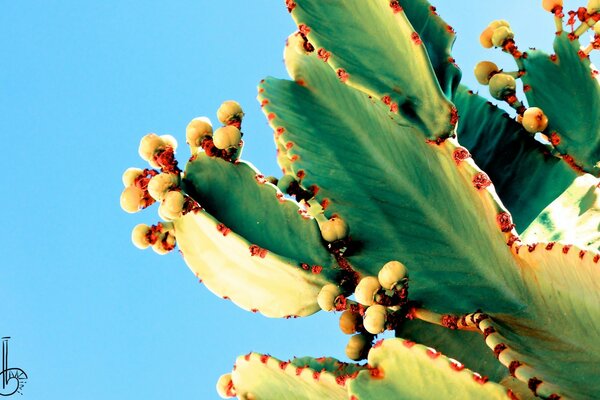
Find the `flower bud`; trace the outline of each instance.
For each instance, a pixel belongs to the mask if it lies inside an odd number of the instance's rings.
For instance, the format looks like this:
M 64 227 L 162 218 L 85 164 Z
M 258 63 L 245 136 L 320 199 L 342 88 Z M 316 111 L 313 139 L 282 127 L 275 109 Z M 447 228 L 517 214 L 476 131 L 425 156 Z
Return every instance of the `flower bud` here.
M 507 40 L 514 38 L 514 34 L 509 27 L 505 26 L 500 26 L 494 30 L 491 39 L 494 46 L 498 47 L 502 47 Z
M 491 48 L 493 47 L 492 38 L 494 30 L 494 29 L 488 26 L 483 31 L 480 36 L 480 41 L 481 45 L 485 48 Z
M 480 84 L 487 85 L 489 81 L 492 74 L 499 72 L 499 69 L 495 63 L 488 61 L 480 61 L 476 66 L 474 70 L 475 77 Z
M 122 193 L 120 198 L 120 202 L 121 208 L 125 211 L 129 213 L 133 213 L 137 212 L 145 206 L 144 197 L 144 191 L 136 186 L 132 185 L 124 189 Z
M 159 136 L 153 133 L 151 133 L 146 135 L 141 139 L 138 151 L 141 158 L 146 161 L 150 161 L 157 152 L 164 149 L 166 145 L 165 141 Z
M 163 200 L 159 207 L 160 209 L 160 217 L 170 221 L 180 218 L 182 216 L 183 208 L 185 202 L 185 198 L 181 192 L 176 190 L 171 190 L 165 195 Z
M 172 231 L 167 231 L 163 230 L 159 236 L 158 240 L 156 242 L 152 247 L 155 252 L 160 255 L 163 255 L 168 253 L 174 249 L 176 242 L 175 236 Z
M 383 266 L 380 270 L 378 274 L 378 280 L 382 287 L 386 289 L 391 289 L 401 280 L 407 277 L 407 269 L 401 262 L 397 261 L 390 261 Z
M 322 310 L 327 311 L 332 311 L 335 306 L 335 300 L 341 293 L 341 289 L 336 285 L 332 284 L 328 284 L 323 286 L 318 295 L 317 301 Z
M 226 125 L 233 121 L 239 121 L 243 118 L 244 114 L 240 104 L 233 100 L 229 100 L 222 103 L 217 112 L 217 117 L 220 122 Z
M 531 133 L 541 132 L 545 130 L 548 125 L 548 118 L 540 108 L 536 107 L 530 107 L 523 113 L 522 122 L 524 129 Z
M 361 334 L 358 334 L 351 337 L 350 338 L 346 347 L 345 350 L 347 357 L 354 361 L 358 361 L 366 358 L 367 353 L 370 346 L 370 340 L 367 339 L 367 337 Z
M 348 227 L 344 220 L 338 217 L 334 217 L 320 224 L 321 234 L 324 240 L 328 242 L 334 242 L 338 240 L 344 239 L 348 234 Z
M 216 386 L 217 392 L 220 397 L 224 399 L 231 398 L 236 396 L 235 388 L 233 386 L 232 377 L 230 372 L 221 376 L 218 380 Z
M 198 117 L 190 121 L 186 128 L 186 142 L 192 147 L 196 148 L 200 147 L 204 138 L 212 136 L 213 132 L 212 125 L 210 121 L 207 117 Z
M 151 178 L 148 184 L 148 192 L 154 199 L 158 201 L 162 201 L 167 193 L 168 192 L 179 185 L 179 175 L 170 173 L 161 173 L 156 175 Z
M 339 326 L 342 332 L 346 334 L 353 334 L 357 332 L 360 324 L 362 321 L 361 315 L 353 312 L 349 310 L 345 310 L 340 316 L 339 322 Z
M 360 280 L 355 290 L 355 295 L 356 301 L 363 305 L 367 306 L 371 306 L 374 302 L 374 298 L 376 294 L 381 288 L 380 284 L 377 278 L 372 276 L 367 276 Z
M 138 168 L 135 168 L 131 167 L 133 168 L 129 168 L 123 173 L 122 177 L 122 181 L 124 185 L 124 187 L 127 187 L 133 185 L 138 177 L 144 174 L 143 170 Z
M 563 0 L 542 0 L 542 6 L 545 10 L 549 12 L 553 12 L 556 7 L 563 7 Z
M 515 78 L 507 74 L 501 73 L 497 73 L 490 78 L 489 85 L 490 94 L 495 98 L 499 100 L 503 100 L 506 96 L 514 94 L 516 87 L 516 83 Z
M 223 127 L 219 128 L 214 132 L 213 136 L 213 140 L 214 146 L 221 150 L 226 149 L 239 147 L 239 145 L 241 138 L 241 132 L 237 127 L 230 125 Z
M 277 186 L 283 193 L 287 193 L 288 190 L 291 184 L 296 181 L 294 176 L 292 175 L 287 175 L 287 174 L 278 180 Z
M 147 248 L 151 245 L 148 239 L 148 234 L 151 229 L 149 225 L 143 224 L 138 224 L 133 228 L 131 236 L 132 241 L 134 245 L 138 248 L 143 250 Z
M 363 322 L 364 326 L 368 333 L 374 334 L 378 334 L 384 332 L 385 328 L 385 324 L 387 319 L 387 310 L 385 306 L 381 305 L 372 305 L 366 310 Z

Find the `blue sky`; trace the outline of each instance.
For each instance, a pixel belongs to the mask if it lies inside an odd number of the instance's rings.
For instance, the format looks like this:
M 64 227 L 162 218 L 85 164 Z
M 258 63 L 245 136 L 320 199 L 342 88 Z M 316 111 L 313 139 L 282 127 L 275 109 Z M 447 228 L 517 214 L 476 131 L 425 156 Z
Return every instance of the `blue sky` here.
M 337 316 L 322 313 L 304 320 L 273 320 L 247 313 L 214 296 L 195 279 L 177 253 L 161 257 L 150 251 L 138 251 L 130 242 L 130 230 L 136 224 L 157 222 L 156 207 L 133 216 L 120 211 L 121 173 L 128 167 L 145 165 L 137 155 L 138 140 L 147 132 L 170 133 L 185 143 L 185 127 L 192 118 L 206 114 L 213 119 L 221 101 L 235 98 L 246 109 L 244 156 L 267 175 L 278 175 L 271 133 L 255 99 L 257 82 L 267 75 L 286 77 L 281 55 L 285 38 L 295 29 L 282 1 L 113 1 L 22 1 L 2 2 L 0 14 L 0 130 L 3 143 L 1 204 L 5 217 L 0 239 L 3 260 L 0 269 L 0 287 L 3 300 L 0 315 L 0 336 L 11 336 L 9 362 L 30 374 L 21 399 L 217 399 L 214 385 L 221 374 L 229 371 L 236 357 L 253 349 L 286 359 L 295 355 L 331 355 L 343 358 L 347 338 L 337 329 Z M 509 19 L 521 47 L 550 48 L 554 29 L 552 18 L 536 2 L 506 1 L 440 1 L 436 4 L 441 15 L 459 32 L 455 56 L 465 75 L 464 82 L 476 88 L 471 72 L 477 61 L 492 58 L 511 71 L 515 67 L 509 57 L 478 46 L 479 33 L 493 18 Z

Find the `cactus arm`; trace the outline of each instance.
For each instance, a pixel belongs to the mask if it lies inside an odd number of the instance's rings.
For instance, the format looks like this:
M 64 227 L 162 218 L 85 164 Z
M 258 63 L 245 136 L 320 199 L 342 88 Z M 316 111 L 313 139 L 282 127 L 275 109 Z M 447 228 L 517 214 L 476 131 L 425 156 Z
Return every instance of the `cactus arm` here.
M 437 80 L 422 40 L 412 26 L 404 12 L 397 8 L 392 7 L 388 0 L 374 0 L 366 2 L 361 0 L 341 1 L 314 1 L 303 0 L 295 2 L 296 6 L 292 10 L 292 16 L 309 41 L 315 52 L 325 56 L 328 64 L 336 71 L 342 80 L 378 99 L 383 100 L 392 111 L 404 110 L 404 115 L 420 126 L 430 139 L 451 136 L 455 124 L 452 104 L 444 95 Z M 418 71 L 418 78 L 405 71 Z
M 510 221 L 501 226 L 498 217 L 509 217 L 497 202 L 493 191 L 474 187 L 473 181 L 484 176 L 470 160 L 462 160 L 456 154 L 462 154 L 453 140 L 447 140 L 439 145 L 427 142 L 423 133 L 414 128 L 399 125 L 388 117 L 386 108 L 381 102 L 374 102 L 365 94 L 339 82 L 333 71 L 313 54 L 303 55 L 291 41 L 288 45 L 286 57 L 293 78 L 300 83 L 269 78 L 261 85 L 259 99 L 268 102 L 263 108 L 274 130 L 283 129 L 282 137 L 291 144 L 289 152 L 299 157 L 292 165 L 293 173 L 303 177 L 302 184 L 306 187 L 317 185 L 317 200 L 327 205 L 325 212 L 327 216 L 338 214 L 348 222 L 352 238 L 360 249 L 348 259 L 360 273 L 367 275 L 377 275 L 379 268 L 393 257 L 400 257 L 411 273 L 411 297 L 428 302 L 433 307 L 477 308 L 483 306 L 479 299 L 495 309 L 512 309 L 521 307 L 514 292 L 516 272 L 506 241 L 510 235 Z M 459 291 L 465 295 L 457 299 L 453 291 Z
M 315 360 L 308 363 L 306 359 L 301 360 L 281 361 L 268 355 L 263 355 L 256 353 L 251 353 L 245 356 L 238 357 L 231 375 L 231 394 L 236 394 L 238 398 L 255 399 L 321 399 L 344 400 L 348 399 L 346 386 L 347 380 L 351 379 L 350 374 L 343 368 L 334 371 L 330 371 Z M 353 367 L 358 371 L 360 367 Z
M 461 71 L 455 63 L 451 54 L 451 50 L 456 36 L 454 30 L 436 13 L 435 9 L 427 0 L 402 1 L 402 7 L 406 16 L 423 41 L 429 58 L 441 88 L 447 98 L 451 99 L 458 85 L 461 78 Z
M 522 234 L 522 242 L 528 243 L 556 241 L 575 245 L 583 249 L 600 250 L 600 233 L 599 229 L 600 215 L 600 196 L 599 179 L 587 174 L 576 179 L 570 187 L 559 197 L 543 210 L 540 214 Z
M 491 381 L 499 382 L 506 374 L 506 370 L 504 366 L 500 364 L 482 340 L 480 333 L 471 331 L 452 329 L 448 329 L 442 326 L 430 324 L 418 319 L 404 321 L 402 325 L 396 330 L 396 336 L 416 342 L 434 348 L 449 357 L 458 360 L 468 368 L 489 377 Z
M 509 399 L 509 392 L 505 387 L 489 381 L 484 377 L 465 368 L 459 363 L 430 348 L 403 339 L 387 339 L 377 345 L 369 352 L 368 361 L 370 369 L 366 371 L 361 371 L 355 379 L 349 382 L 349 395 L 361 400 L 390 399 L 409 399 L 413 400 L 428 399 Z
M 502 110 L 494 106 L 485 99 L 471 92 L 461 84 L 456 92 L 453 100 L 459 112 L 458 139 L 461 144 L 468 148 L 477 164 L 488 173 L 502 202 L 511 212 L 518 231 L 523 231 L 537 216 L 542 210 L 568 188 L 579 174 L 560 159 L 551 155 L 548 148 L 536 140 Z
M 522 315 L 497 315 L 491 318 L 498 335 L 487 336 L 488 345 L 501 338 L 508 348 L 507 357 L 514 355 L 513 359 L 527 366 L 520 374 L 517 369 L 516 376 L 531 386 L 538 381 L 529 381 L 533 376 L 544 383 L 539 386 L 537 392 L 547 396 L 552 394 L 552 387 L 558 388 L 559 394 L 573 398 L 592 398 L 600 392 L 600 382 L 597 378 L 600 361 L 598 342 L 600 335 L 600 271 L 599 267 L 600 254 L 573 246 L 550 243 L 540 243 L 536 246 L 514 247 L 522 267 L 521 271 L 529 306 Z M 533 375 L 528 375 L 528 367 Z
M 322 286 L 328 283 L 325 277 L 302 269 L 299 263 L 269 252 L 252 255 L 250 248 L 252 244 L 232 231 L 225 234 L 218 231 L 219 222 L 205 211 L 198 211 L 189 213 L 174 221 L 177 243 L 188 266 L 212 292 L 219 296 L 231 299 L 236 304 L 247 311 L 259 312 L 268 317 L 308 316 L 320 310 L 317 301 L 317 296 Z
M 329 268 L 336 262 L 323 246 L 320 231 L 315 220 L 308 217 L 295 201 L 285 199 L 275 186 L 265 181 L 264 177 L 248 163 L 242 162 L 231 163 L 219 158 L 211 158 L 202 152 L 195 160 L 187 164 L 183 184 L 185 192 L 200 203 L 203 208 L 227 227 L 250 242 L 284 257 L 296 260 L 300 263 L 323 266 L 325 275 L 331 276 L 336 273 Z M 302 237 L 302 243 L 297 239 Z
M 557 56 L 551 58 L 543 52 L 536 50 L 528 52 L 528 56 L 522 60 L 525 70 L 522 80 L 530 88 L 526 93 L 529 104 L 543 109 L 549 120 L 548 135 L 556 143 L 556 147 L 562 154 L 572 157 L 572 164 L 596 176 L 600 173 L 600 165 L 597 164 L 600 159 L 600 119 L 598 113 L 600 109 L 600 84 L 592 73 L 589 57 L 581 57 L 579 40 L 570 40 L 566 31 L 555 37 L 554 50 Z

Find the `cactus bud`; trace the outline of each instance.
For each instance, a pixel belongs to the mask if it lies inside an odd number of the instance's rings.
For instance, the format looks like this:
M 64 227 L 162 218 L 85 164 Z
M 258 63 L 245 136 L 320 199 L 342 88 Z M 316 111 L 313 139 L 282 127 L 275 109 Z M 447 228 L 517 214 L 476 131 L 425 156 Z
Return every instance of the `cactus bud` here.
M 367 337 L 361 334 L 358 334 L 351 337 L 350 338 L 346 347 L 345 352 L 348 358 L 352 360 L 357 361 L 365 359 L 369 348 L 370 342 Z
M 328 284 L 323 286 L 318 295 L 317 301 L 322 310 L 327 311 L 332 311 L 335 306 L 335 300 L 341 293 L 340 288 L 336 285 L 332 284 Z
M 587 7 L 587 11 L 589 14 L 593 14 L 600 11 L 600 0 L 589 0 L 588 3 Z
M 374 302 L 374 297 L 381 288 L 380 284 L 377 278 L 372 276 L 367 276 L 360 280 L 355 290 L 355 297 L 358 302 L 363 305 L 367 306 L 371 306 Z
M 540 108 L 536 107 L 530 107 L 523 113 L 522 122 L 524 129 L 531 133 L 541 132 L 545 130 L 548 124 L 548 118 Z
M 231 373 L 228 373 L 220 376 L 216 385 L 216 389 L 219 396 L 224 399 L 235 397 L 236 395 L 233 385 Z
M 233 100 L 229 100 L 222 103 L 217 112 L 217 117 L 219 121 L 225 125 L 227 125 L 234 121 L 241 121 L 244 115 L 243 111 L 239 103 Z
M 390 261 L 383 266 L 380 270 L 378 274 L 378 280 L 381 285 L 384 289 L 391 289 L 401 280 L 407 277 L 407 269 L 401 262 L 397 261 Z
M 499 100 L 503 100 L 506 96 L 514 94 L 516 87 L 516 83 L 515 78 L 511 76 L 503 73 L 497 73 L 490 78 L 489 85 L 490 94 L 495 98 Z
M 144 174 L 143 170 L 138 168 L 135 168 L 131 167 L 133 168 L 129 168 L 123 173 L 122 177 L 122 181 L 124 185 L 124 187 L 127 187 L 133 185 L 136 179 L 140 176 Z
M 381 305 L 372 305 L 366 310 L 363 323 L 365 328 L 369 333 L 374 334 L 378 334 L 384 332 L 385 328 L 385 324 L 387 319 L 387 310 L 385 306 Z
M 138 151 L 141 158 L 146 161 L 150 161 L 157 152 L 165 148 L 166 144 L 162 138 L 154 133 L 151 133 L 146 135 L 141 139 Z
M 359 328 L 359 324 L 361 323 L 362 319 L 360 315 L 349 310 L 345 310 L 340 316 L 339 322 L 339 326 L 342 332 L 346 334 L 353 334 L 357 332 Z
M 152 247 L 155 252 L 160 255 L 164 255 L 168 253 L 174 249 L 176 243 L 176 239 L 174 234 L 172 230 L 163 230 L 161 234 L 160 234 L 158 239 Z
M 144 191 L 138 187 L 133 185 L 124 189 L 122 193 L 120 198 L 120 202 L 121 208 L 125 211 L 129 213 L 133 213 L 137 212 L 145 206 L 144 197 Z
M 341 239 L 345 238 L 348 234 L 348 227 L 344 220 L 338 217 L 333 217 L 320 225 L 321 234 L 324 240 L 328 242 L 334 242 Z
M 283 177 L 278 180 L 277 186 L 283 193 L 287 193 L 288 190 L 291 184 L 296 181 L 293 175 L 284 175 Z
M 187 144 L 194 148 L 197 148 L 201 146 L 203 138 L 212 136 L 213 132 L 212 125 L 210 121 L 207 117 L 199 117 L 191 120 L 186 128 L 186 140 Z
M 148 234 L 151 229 L 149 225 L 143 224 L 138 224 L 133 228 L 131 236 L 132 241 L 134 245 L 138 248 L 143 250 L 147 248 L 151 245 L 148 239 Z
M 480 61 L 476 66 L 474 70 L 475 77 L 480 84 L 486 85 L 489 83 L 490 77 L 494 74 L 500 72 L 496 64 L 492 62 L 488 61 Z
M 161 173 L 156 175 L 151 178 L 148 184 L 148 192 L 154 199 L 158 201 L 162 201 L 169 190 L 170 190 L 178 186 L 179 182 L 179 175 L 170 173 Z
M 241 132 L 237 127 L 229 125 L 224 127 L 219 128 L 214 132 L 213 136 L 213 140 L 214 146 L 221 150 L 231 148 L 237 148 L 241 139 Z
M 553 12 L 554 11 L 556 7 L 563 7 L 563 0 L 542 0 L 542 6 L 545 10 L 549 12 Z
M 491 48 L 493 47 L 492 38 L 494 31 L 494 29 L 488 26 L 483 31 L 480 36 L 480 41 L 481 45 L 485 48 Z
M 181 217 L 185 201 L 183 194 L 179 191 L 170 191 L 165 195 L 160 207 L 160 217 L 170 221 L 177 219 Z
M 514 34 L 508 26 L 500 26 L 494 30 L 492 36 L 491 40 L 494 46 L 502 47 L 506 41 L 506 40 L 514 38 Z

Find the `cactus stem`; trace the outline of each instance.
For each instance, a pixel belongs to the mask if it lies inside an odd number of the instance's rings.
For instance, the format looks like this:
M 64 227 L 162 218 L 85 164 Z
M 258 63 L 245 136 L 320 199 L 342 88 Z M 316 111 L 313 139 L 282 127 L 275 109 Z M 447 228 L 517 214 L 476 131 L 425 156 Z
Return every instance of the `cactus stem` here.
M 411 318 L 416 318 L 425 322 L 445 327 L 452 330 L 458 329 L 463 330 L 475 331 L 478 329 L 473 325 L 469 325 L 466 321 L 465 317 L 461 318 L 448 314 L 440 314 L 421 308 L 412 307 L 409 311 Z
M 564 15 L 562 12 L 562 6 L 560 9 L 560 13 L 558 10 L 558 6 L 555 12 L 554 20 L 556 28 L 556 35 L 560 35 L 563 31 L 563 19 Z
M 569 35 L 570 40 L 574 40 L 578 38 L 582 35 L 588 30 L 592 27 L 593 27 L 596 22 L 600 20 L 600 13 L 596 13 L 596 14 L 589 16 Z

